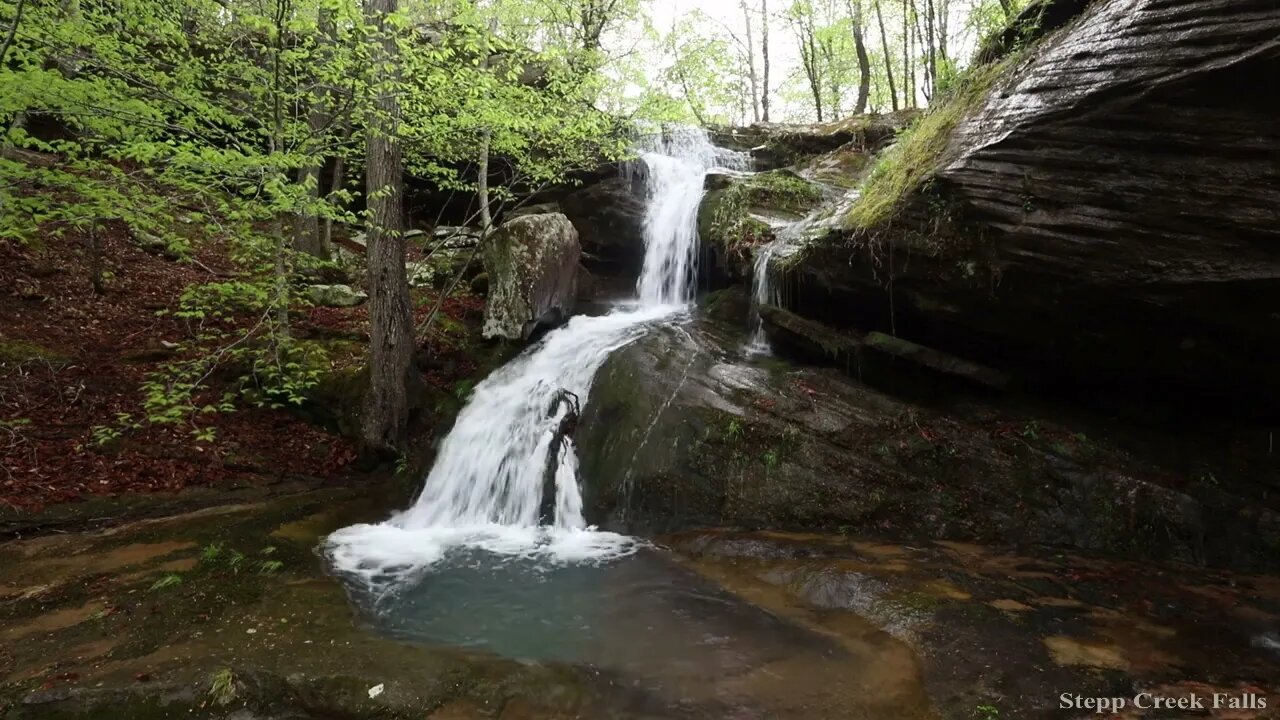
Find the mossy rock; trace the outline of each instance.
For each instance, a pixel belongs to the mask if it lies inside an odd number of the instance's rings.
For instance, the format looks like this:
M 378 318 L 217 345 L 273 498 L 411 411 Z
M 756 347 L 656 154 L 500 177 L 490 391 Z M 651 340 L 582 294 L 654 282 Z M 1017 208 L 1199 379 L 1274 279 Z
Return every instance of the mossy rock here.
M 21 364 L 36 361 L 44 361 L 57 364 L 68 362 L 69 358 L 63 354 L 27 340 L 12 339 L 0 337 L 0 364 Z
M 768 219 L 773 218 L 781 221 L 798 220 L 823 201 L 822 188 L 787 170 L 776 170 L 751 175 L 715 174 L 708 176 L 708 188 L 699 207 L 698 222 L 700 236 L 710 247 L 715 255 L 717 269 L 734 278 L 749 277 L 753 248 L 775 239 L 774 229 Z

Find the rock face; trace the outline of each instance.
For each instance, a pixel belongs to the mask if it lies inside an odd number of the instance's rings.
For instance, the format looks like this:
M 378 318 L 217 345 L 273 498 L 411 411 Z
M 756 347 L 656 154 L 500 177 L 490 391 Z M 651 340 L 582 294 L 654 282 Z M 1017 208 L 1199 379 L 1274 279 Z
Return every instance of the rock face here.
M 561 211 L 570 219 L 577 230 L 583 253 L 584 264 L 592 273 L 620 278 L 634 282 L 638 277 L 644 259 L 645 175 L 643 163 L 632 164 L 603 179 L 568 193 L 559 200 Z
M 703 323 L 689 327 L 662 329 L 615 353 L 603 366 L 583 410 L 577 438 L 588 521 L 633 532 L 711 526 L 787 529 L 834 529 L 857 535 L 1063 545 L 1141 558 L 1167 559 L 1251 568 L 1275 567 L 1280 547 L 1280 515 L 1208 481 L 1159 484 L 1147 479 L 1172 473 L 1093 436 L 1096 428 L 1059 422 L 1036 411 L 971 400 L 927 406 L 889 396 L 847 380 L 834 371 L 790 368 L 768 359 L 754 363 L 734 362 L 727 350 L 744 339 Z
M 333 285 L 311 285 L 306 287 L 306 295 L 308 300 L 315 305 L 327 307 L 352 307 L 360 305 L 367 301 L 368 295 L 361 290 L 354 289 L 350 286 L 341 284 Z
M 863 152 L 877 149 L 889 141 L 918 115 L 917 111 L 907 110 L 895 113 L 857 115 L 835 121 L 805 125 L 773 123 L 757 123 L 745 128 L 712 128 L 712 135 L 716 144 L 743 151 L 750 151 L 760 170 L 779 169 L 813 156 L 851 147 Z
M 752 274 L 752 255 L 756 248 L 773 240 L 779 227 L 798 220 L 824 198 L 821 188 L 788 170 L 776 170 L 754 174 L 718 172 L 707 174 L 704 197 L 699 207 L 698 220 L 699 235 L 710 261 L 700 265 L 700 271 L 710 277 L 712 287 L 722 286 L 726 281 L 749 281 Z
M 1280 73 L 1280 13 L 1272 0 L 1109 0 L 1089 4 L 1080 15 L 1023 53 L 971 114 L 958 122 L 933 175 L 886 228 L 853 227 L 799 267 L 794 310 L 829 324 L 886 331 L 1008 370 L 1031 382 L 1107 402 L 1123 397 L 1129 406 L 1170 401 L 1210 414 L 1271 422 L 1280 414 L 1280 224 L 1280 94 L 1257 91 Z M 1060 0 L 1046 5 L 1078 10 L 1084 3 Z
M 489 338 L 526 339 L 540 326 L 555 326 L 567 318 L 576 301 L 578 264 L 581 253 L 577 232 L 566 216 L 558 213 L 522 215 L 505 223 L 494 232 L 483 248 L 483 259 L 489 291 L 485 309 L 483 336 Z

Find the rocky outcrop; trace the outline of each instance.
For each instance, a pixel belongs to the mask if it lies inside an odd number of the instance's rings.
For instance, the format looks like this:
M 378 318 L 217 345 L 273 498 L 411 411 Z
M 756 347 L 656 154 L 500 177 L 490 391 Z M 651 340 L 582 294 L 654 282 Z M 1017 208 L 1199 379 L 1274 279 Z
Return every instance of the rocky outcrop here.
M 711 129 L 713 139 L 718 145 L 737 150 L 750 152 L 760 170 L 778 169 L 798 163 L 808 158 L 846 148 L 865 153 L 878 150 L 888 143 L 918 115 L 917 111 L 906 110 L 894 113 L 854 115 L 837 121 L 804 125 L 777 123 L 757 123 L 744 128 L 720 127 Z
M 592 273 L 621 278 L 634 282 L 638 278 L 644 257 L 645 175 L 643 163 L 636 162 L 583 187 L 571 191 L 559 199 L 560 210 L 572 221 L 578 232 L 584 264 Z
M 488 284 L 488 293 L 482 334 L 487 338 L 527 339 L 540 326 L 554 326 L 566 320 L 576 301 L 578 264 L 581 253 L 577 231 L 564 214 L 552 213 L 520 216 L 505 223 L 495 231 L 483 248 L 483 261 Z
M 1101 403 L 1131 406 L 1171 403 L 1203 413 L 1268 423 L 1280 418 L 1280 314 L 1280 149 L 1280 95 L 1258 91 L 1280 72 L 1280 13 L 1270 0 L 1111 0 L 1093 3 L 1072 21 L 1052 15 L 1060 29 L 999 65 L 974 71 L 997 74 L 986 93 L 969 85 L 937 106 L 920 125 L 925 131 L 945 126 L 947 112 L 960 115 L 935 158 L 901 152 L 897 162 L 933 168 L 906 192 L 890 217 L 871 225 L 852 223 L 796 266 L 793 310 L 836 327 L 880 330 L 1001 368 L 1030 383 Z M 1080 10 L 1081 2 L 1058 0 L 1039 7 Z M 903 147 L 928 150 L 927 139 Z
M 780 228 L 796 221 L 820 203 L 824 196 L 821 188 L 788 169 L 750 174 L 714 171 L 706 176 L 704 195 L 698 211 L 699 235 L 710 261 L 702 265 L 701 271 L 709 276 L 713 287 L 722 285 L 729 281 L 749 281 L 752 275 L 752 257 L 756 248 L 775 239 Z
M 939 408 L 936 394 L 924 404 L 890 396 L 845 379 L 834 371 L 789 368 L 772 360 L 736 362 L 728 351 L 744 340 L 715 325 L 662 329 L 615 353 L 603 366 L 585 404 L 577 438 L 588 521 L 633 532 L 713 525 L 755 528 L 835 529 L 859 535 L 1064 545 L 1134 557 L 1259 568 L 1274 567 L 1280 545 L 1280 514 L 1224 490 L 1216 480 L 1153 482 L 1171 473 L 1095 436 L 1096 427 L 1058 421 L 1042 412 L 995 402 L 953 402 Z

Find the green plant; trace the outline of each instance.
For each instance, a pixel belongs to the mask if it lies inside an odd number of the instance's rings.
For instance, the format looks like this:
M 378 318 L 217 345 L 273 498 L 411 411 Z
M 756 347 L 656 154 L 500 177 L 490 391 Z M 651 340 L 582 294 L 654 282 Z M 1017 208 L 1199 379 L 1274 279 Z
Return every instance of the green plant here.
M 209 694 L 215 704 L 224 706 L 234 701 L 238 697 L 237 683 L 234 673 L 230 668 L 223 668 L 211 674 Z
M 997 707 L 987 704 L 976 706 L 972 714 L 973 720 L 999 720 L 1000 713 Z
M 264 560 L 259 563 L 259 574 L 266 575 L 272 575 L 284 568 L 283 562 L 276 560 Z
M 217 561 L 224 551 L 224 545 L 220 542 L 213 542 L 203 547 L 201 551 L 201 562 L 211 564 Z
M 1038 421 L 1031 421 L 1026 423 L 1021 433 L 1022 436 L 1027 439 L 1034 440 L 1038 439 L 1041 431 Z
M 770 449 L 763 454 L 763 460 L 766 466 L 770 468 L 776 468 L 779 463 L 779 457 L 776 450 Z
M 745 437 L 745 431 L 743 425 L 736 419 L 731 419 L 725 429 L 725 441 L 732 443 L 738 442 Z
M 183 580 L 182 575 L 175 573 L 170 573 L 163 576 L 157 580 L 150 586 L 149 590 L 153 592 L 159 591 L 180 585 Z
M 475 381 L 471 379 L 463 379 L 455 384 L 453 390 L 453 395 L 460 400 L 465 400 L 470 394 L 475 385 Z

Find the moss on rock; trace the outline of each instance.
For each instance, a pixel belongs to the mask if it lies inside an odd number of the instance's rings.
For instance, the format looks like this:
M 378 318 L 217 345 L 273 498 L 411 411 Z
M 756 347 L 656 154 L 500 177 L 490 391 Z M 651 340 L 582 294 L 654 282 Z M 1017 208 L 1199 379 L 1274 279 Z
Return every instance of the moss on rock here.
M 774 230 L 767 218 L 796 219 L 806 214 L 823 200 L 822 188 L 789 171 L 776 170 L 752 175 L 738 176 L 711 175 L 713 185 L 705 195 L 699 210 L 698 223 L 701 238 L 715 249 L 722 270 L 735 277 L 748 276 L 753 248 L 774 239 Z

